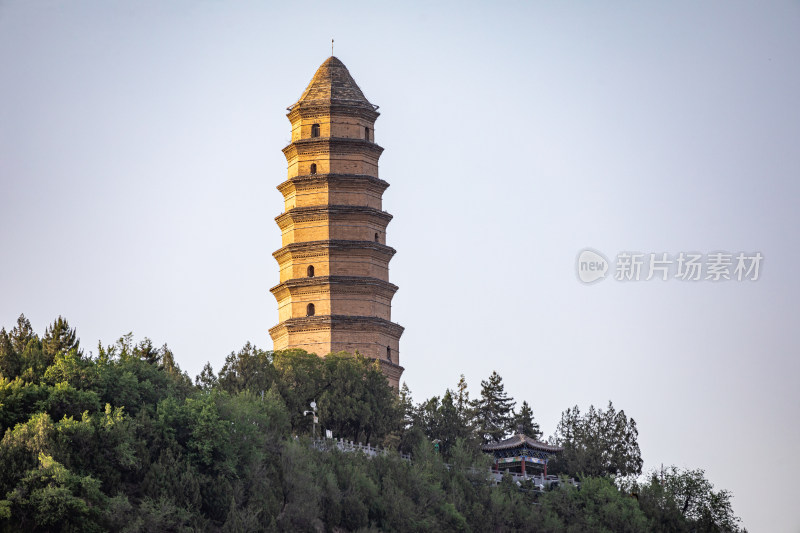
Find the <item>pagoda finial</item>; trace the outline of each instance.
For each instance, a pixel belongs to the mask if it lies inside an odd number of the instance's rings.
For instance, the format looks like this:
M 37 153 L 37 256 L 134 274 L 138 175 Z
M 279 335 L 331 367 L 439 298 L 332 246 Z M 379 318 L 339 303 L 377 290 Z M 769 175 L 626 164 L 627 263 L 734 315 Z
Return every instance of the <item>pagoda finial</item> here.
M 333 56 L 334 48 L 334 40 L 332 37 L 331 42 L 331 56 Z

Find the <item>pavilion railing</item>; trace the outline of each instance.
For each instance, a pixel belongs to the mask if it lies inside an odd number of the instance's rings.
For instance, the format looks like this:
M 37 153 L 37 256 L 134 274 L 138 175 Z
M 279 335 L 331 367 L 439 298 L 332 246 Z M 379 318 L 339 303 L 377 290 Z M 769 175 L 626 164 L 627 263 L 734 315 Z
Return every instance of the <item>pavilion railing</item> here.
M 355 442 L 342 439 L 317 439 L 312 442 L 312 447 L 321 451 L 330 451 L 334 449 L 347 453 L 360 452 L 370 457 L 381 455 L 397 454 L 397 451 L 386 448 L 374 447 L 368 444 L 362 444 Z M 544 474 L 524 474 L 508 472 L 497 472 L 493 468 L 488 472 L 490 480 L 497 484 L 501 482 L 503 477 L 506 473 L 510 475 L 515 482 L 531 481 L 535 487 L 539 487 L 543 489 L 548 488 L 552 485 L 563 482 L 555 476 L 544 476 Z M 405 460 L 411 461 L 411 454 L 400 454 L 400 457 Z M 571 478 L 565 481 L 576 486 L 577 484 L 574 479 Z M 445 467 L 450 468 L 450 465 L 445 464 Z M 469 469 L 474 473 L 475 469 Z
M 318 439 L 313 442 L 312 446 L 316 449 L 322 451 L 329 451 L 333 449 L 337 449 L 343 452 L 361 452 L 368 456 L 373 457 L 379 455 L 383 455 L 396 454 L 397 452 L 386 448 L 374 447 L 368 444 L 362 444 L 351 441 L 347 441 L 343 439 Z M 411 460 L 410 454 L 401 454 L 400 455 L 402 459 Z

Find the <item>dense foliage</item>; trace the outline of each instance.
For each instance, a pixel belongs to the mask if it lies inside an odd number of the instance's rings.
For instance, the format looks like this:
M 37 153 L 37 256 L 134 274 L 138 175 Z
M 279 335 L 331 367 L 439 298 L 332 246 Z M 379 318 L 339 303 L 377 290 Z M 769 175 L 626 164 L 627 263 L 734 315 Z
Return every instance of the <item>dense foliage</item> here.
M 455 390 L 415 404 L 406 386 L 396 395 L 374 361 L 341 352 L 321 358 L 301 351 L 265 352 L 249 344 L 228 356 L 218 375 L 208 364 L 192 384 L 166 345 L 157 349 L 148 338 L 135 344 L 131 334 L 89 356 L 82 350 L 75 331 L 61 316 L 39 337 L 23 315 L 11 330 L 0 329 L 0 531 L 604 531 L 738 531 L 727 491 L 715 492 L 701 471 L 664 470 L 641 483 L 631 480 L 623 488 L 614 475 L 636 473 L 642 468 L 633 420 L 613 410 L 566 411 L 555 436 L 575 457 L 566 453 L 559 466 L 565 474 L 580 475 L 580 488 L 564 483 L 542 494 L 529 483 L 517 484 L 508 475 L 496 487 L 488 475 L 490 459 L 480 452 L 480 444 L 521 430 L 537 438 L 541 432 L 527 401 L 517 410 L 496 372 L 481 384 L 481 396 L 471 401 L 463 375 Z M 312 400 L 317 404 L 318 432 L 325 427 L 337 437 L 388 447 L 388 453 L 374 457 L 312 447 L 313 421 Z M 402 458 L 398 451 L 412 453 L 413 461 Z
M 627 417 L 623 411 L 617 412 L 610 401 L 606 411 L 592 407 L 583 415 L 577 406 L 564 411 L 556 429 L 553 441 L 563 447 L 564 451 L 559 458 L 560 466 L 565 472 L 578 472 L 590 476 L 610 475 L 625 476 L 638 475 L 642 473 L 642 461 L 638 444 L 638 432 L 635 421 Z

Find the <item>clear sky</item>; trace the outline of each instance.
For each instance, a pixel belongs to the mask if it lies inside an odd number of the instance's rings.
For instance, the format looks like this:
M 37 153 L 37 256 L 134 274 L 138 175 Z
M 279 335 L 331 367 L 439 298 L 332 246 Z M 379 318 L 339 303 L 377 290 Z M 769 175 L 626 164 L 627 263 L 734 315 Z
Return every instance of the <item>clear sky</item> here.
M 284 208 L 276 186 L 286 178 L 285 146 L 291 136 L 286 112 L 330 53 L 330 41 L 370 101 L 382 107 L 374 136 L 383 147 L 380 175 L 390 183 L 383 205 L 393 216 L 387 242 L 397 249 L 389 277 L 400 289 L 394 299 L 393 319 L 407 328 L 400 344 L 404 376 L 417 401 L 445 392 L 464 372 L 474 396 L 493 369 L 501 374 L 512 397 L 530 402 L 546 436 L 552 433 L 563 409 L 613 403 L 637 421 L 645 466 L 702 467 L 716 487 L 734 491 L 734 509 L 751 531 L 798 532 L 800 523 L 795 503 L 800 472 L 800 397 L 797 337 L 800 194 L 800 6 L 797 2 L 365 3 L 173 2 L 27 2 L 0 0 L 0 324 L 11 327 L 23 311 L 40 333 L 60 314 L 68 318 L 89 351 L 128 332 L 171 346 L 181 367 L 194 377 L 208 360 L 218 371 L 225 356 L 248 341 L 271 349 L 268 328 L 277 323 L 277 304 L 268 289 L 279 282 L 273 253 L 281 244 L 274 218 Z M 659 281 L 579 283 L 575 270 L 576 255 L 588 246 L 612 259 L 619 253 L 760 252 L 764 257 L 758 281 L 704 282 Z

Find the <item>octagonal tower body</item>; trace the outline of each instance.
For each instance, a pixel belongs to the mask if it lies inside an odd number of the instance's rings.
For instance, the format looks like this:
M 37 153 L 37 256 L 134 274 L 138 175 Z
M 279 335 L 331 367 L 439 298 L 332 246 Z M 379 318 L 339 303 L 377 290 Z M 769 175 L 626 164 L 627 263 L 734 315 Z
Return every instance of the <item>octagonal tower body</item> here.
M 398 287 L 389 282 L 388 264 L 396 250 L 386 245 L 386 228 L 393 216 L 382 210 L 382 195 L 389 184 L 378 177 L 378 161 L 383 149 L 374 142 L 374 123 L 380 113 L 365 97 L 342 62 L 331 56 L 319 68 L 299 100 L 288 109 L 292 130 L 291 143 L 283 149 L 288 165 L 288 178 L 277 187 L 284 197 L 284 212 L 275 219 L 282 232 L 282 247 L 273 254 L 280 266 L 280 283 L 271 289 L 278 303 L 280 323 L 269 330 L 275 350 L 299 348 L 321 356 L 338 351 L 358 352 L 379 362 L 390 383 L 397 389 L 403 369 L 399 363 L 399 340 L 404 328 L 391 321 L 391 301 Z

